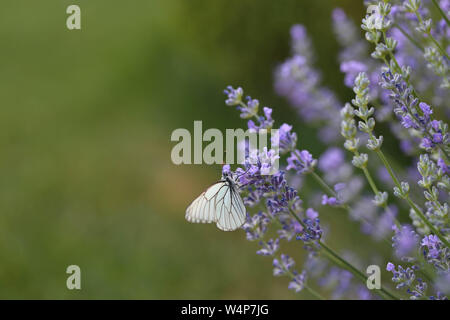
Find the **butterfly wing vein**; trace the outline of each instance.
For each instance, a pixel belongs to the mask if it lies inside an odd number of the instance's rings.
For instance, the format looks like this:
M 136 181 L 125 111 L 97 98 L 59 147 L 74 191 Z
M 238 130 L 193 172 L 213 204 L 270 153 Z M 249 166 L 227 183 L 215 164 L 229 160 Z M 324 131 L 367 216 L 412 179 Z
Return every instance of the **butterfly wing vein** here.
M 216 223 L 217 227 L 224 231 L 232 231 L 238 229 L 244 224 L 246 216 L 245 206 L 239 194 L 233 185 L 222 181 L 213 185 L 204 192 L 196 199 L 192 203 L 186 210 L 186 217 L 187 221 L 195 223 Z

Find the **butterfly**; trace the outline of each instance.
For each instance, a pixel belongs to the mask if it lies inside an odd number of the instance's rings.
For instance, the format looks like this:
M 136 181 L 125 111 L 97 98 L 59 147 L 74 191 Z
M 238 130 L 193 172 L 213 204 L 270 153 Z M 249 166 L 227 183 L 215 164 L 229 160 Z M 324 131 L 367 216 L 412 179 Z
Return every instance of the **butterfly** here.
M 190 204 L 186 211 L 185 217 L 187 221 L 194 223 L 215 223 L 220 230 L 227 231 L 233 231 L 241 227 L 246 221 L 246 209 L 243 201 L 239 193 L 239 182 L 231 174 L 224 172 L 220 181 L 213 184 Z

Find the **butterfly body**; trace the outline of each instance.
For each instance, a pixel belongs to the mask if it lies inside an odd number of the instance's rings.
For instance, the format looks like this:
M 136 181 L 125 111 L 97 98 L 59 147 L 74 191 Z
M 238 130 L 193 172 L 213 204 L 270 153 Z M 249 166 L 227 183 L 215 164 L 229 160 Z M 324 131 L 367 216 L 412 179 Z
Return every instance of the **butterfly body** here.
M 239 228 L 245 223 L 246 217 L 246 210 L 243 201 L 239 194 L 238 182 L 234 180 L 232 176 L 224 174 L 221 180 L 212 185 L 197 198 L 193 201 L 186 211 L 186 220 L 195 223 L 216 223 L 217 227 L 224 231 L 233 231 Z

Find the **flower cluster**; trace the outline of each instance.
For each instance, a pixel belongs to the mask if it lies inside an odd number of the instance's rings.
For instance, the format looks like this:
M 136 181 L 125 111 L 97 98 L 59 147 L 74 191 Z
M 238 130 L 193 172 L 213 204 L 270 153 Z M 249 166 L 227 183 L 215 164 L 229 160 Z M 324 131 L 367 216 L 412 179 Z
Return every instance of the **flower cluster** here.
M 357 25 L 340 9 L 334 10 L 332 17 L 335 34 L 342 48 L 338 57 L 345 85 L 353 90 L 353 99 L 344 105 L 331 90 L 322 84 L 321 74 L 314 65 L 313 43 L 302 25 L 294 25 L 291 29 L 291 56 L 275 70 L 275 90 L 297 110 L 302 120 L 317 129 L 318 139 L 329 147 L 321 154 L 316 155 L 297 146 L 300 140 L 291 125 L 285 123 L 276 128 L 271 108 L 261 107 L 259 100 L 244 95 L 243 88 L 227 87 L 225 105 L 236 107 L 250 130 L 278 128 L 280 157 L 271 149 L 257 150 L 247 153 L 245 164 L 229 173 L 238 176 L 245 205 L 256 212 L 249 215 L 243 227 L 248 240 L 257 242 L 260 247 L 256 254 L 272 257 L 273 275 L 290 277 L 288 288 L 296 292 L 305 291 L 317 298 L 324 292 L 330 293 L 330 298 L 382 299 L 446 299 L 450 292 L 450 233 L 448 200 L 450 192 L 450 140 L 447 123 L 450 82 L 449 73 L 450 1 L 390 0 L 366 1 L 369 11 L 360 24 L 366 36 L 361 38 Z M 359 222 L 361 232 L 379 245 L 388 244 L 391 251 L 388 256 L 375 256 L 374 260 L 381 261 L 392 274 L 393 286 L 399 291 L 391 292 L 386 283 L 371 292 L 367 290 L 362 269 L 372 261 L 363 261 L 351 254 L 342 254 L 330 247 L 326 240 L 335 229 L 324 222 L 328 210 L 347 212 L 348 219 Z M 299 242 L 304 250 L 302 270 L 298 272 L 295 254 L 287 255 L 283 245 L 287 242 Z M 273 174 L 275 160 L 280 162 L 282 170 Z M 296 181 L 306 176 L 300 189 Z
M 334 93 L 329 89 L 321 85 L 321 74 L 312 66 L 313 58 L 313 54 L 312 45 L 304 27 L 300 25 L 294 25 L 291 29 L 291 45 L 293 56 L 278 67 L 275 76 L 275 88 L 278 93 L 286 97 L 292 105 L 296 107 L 302 118 L 306 121 L 319 123 L 323 125 L 320 135 L 321 140 L 329 142 L 336 139 L 335 130 L 339 124 L 337 116 L 338 115 L 340 103 Z
M 306 269 L 299 273 L 294 267 L 295 263 L 293 258 L 281 252 L 281 239 L 288 242 L 295 239 L 301 242 L 308 255 L 307 261 L 320 259 L 317 254 L 322 248 L 323 230 L 321 226 L 318 212 L 312 208 L 304 208 L 303 203 L 298 194 L 297 190 L 291 187 L 287 180 L 285 171 L 280 171 L 272 175 L 265 175 L 265 164 L 271 164 L 267 159 L 277 157 L 265 148 L 262 152 L 258 151 L 248 154 L 244 167 L 238 167 L 235 171 L 229 173 L 238 176 L 240 184 L 244 187 L 244 202 L 247 207 L 259 207 L 263 206 L 263 210 L 247 217 L 247 221 L 243 227 L 248 240 L 259 242 L 260 248 L 256 253 L 263 256 L 273 256 L 274 275 L 279 276 L 283 275 L 291 278 L 288 288 L 298 292 L 306 288 Z M 279 130 L 280 134 L 279 139 L 280 150 L 287 155 L 286 171 L 304 175 L 312 173 L 317 165 L 317 161 L 308 150 L 298 150 L 296 146 L 297 138 L 296 134 L 292 132 L 292 125 L 282 124 Z M 247 103 L 235 97 L 243 97 L 243 89 L 229 87 L 225 92 L 227 95 L 226 104 L 236 106 L 238 111 L 245 112 L 248 108 Z M 248 128 L 253 129 L 255 123 L 259 125 L 268 119 L 267 115 L 260 117 L 258 113 L 252 115 L 256 121 L 248 120 Z M 270 225 L 277 225 L 276 237 L 272 237 L 267 240 Z M 270 108 L 265 108 L 264 113 L 271 114 Z M 246 101 L 254 101 L 251 97 L 247 97 Z M 229 166 L 223 167 L 229 172 Z M 354 277 L 350 274 L 349 282 Z
M 427 151 L 431 151 L 437 147 L 444 147 L 444 152 L 448 152 L 449 137 L 448 132 L 448 125 L 442 121 L 433 120 L 433 111 L 431 107 L 424 102 L 420 102 L 419 99 L 414 97 L 412 87 L 405 82 L 399 73 L 394 74 L 389 70 L 382 73 L 382 81 L 381 86 L 385 89 L 390 91 L 390 96 L 394 104 L 394 111 L 399 118 L 401 123 L 404 128 L 418 131 L 422 140 L 420 146 Z
M 386 269 L 388 271 L 392 272 L 393 276 L 392 281 L 396 284 L 396 288 L 399 289 L 406 288 L 407 293 L 411 295 L 410 299 L 420 299 L 426 297 L 427 284 L 420 278 L 417 278 L 416 275 L 417 267 L 407 267 L 406 269 L 399 265 L 396 271 L 395 265 L 391 263 L 388 263 Z
M 439 272 L 447 274 L 450 267 L 450 253 L 449 248 L 442 244 L 442 242 L 434 235 L 428 235 L 423 238 L 421 242 L 421 247 L 423 251 L 423 254 L 427 262 L 433 265 L 437 268 Z
M 424 196 L 426 200 L 425 205 L 427 210 L 426 214 L 431 223 L 437 228 L 443 231 L 450 230 L 449 219 L 449 212 L 448 203 L 442 203 L 441 199 L 441 192 L 446 192 L 450 191 L 449 186 L 449 177 L 445 171 L 446 167 L 444 160 L 440 159 L 441 163 L 444 162 L 444 168 L 439 167 L 429 156 L 428 154 L 422 154 L 417 164 L 417 168 L 421 178 L 418 182 L 418 185 L 424 189 Z

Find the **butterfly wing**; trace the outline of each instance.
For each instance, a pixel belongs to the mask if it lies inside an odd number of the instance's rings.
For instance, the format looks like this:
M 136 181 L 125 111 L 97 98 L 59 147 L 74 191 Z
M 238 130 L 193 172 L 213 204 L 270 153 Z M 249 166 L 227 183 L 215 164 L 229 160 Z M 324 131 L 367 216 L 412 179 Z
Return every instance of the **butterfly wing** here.
M 210 223 L 215 222 L 218 228 L 225 231 L 232 231 L 237 229 L 243 225 L 245 221 L 246 215 L 245 207 L 241 197 L 235 189 L 233 185 L 226 181 L 219 181 L 210 187 L 197 198 L 193 201 L 186 211 L 186 220 L 195 223 Z
M 246 219 L 246 211 L 244 203 L 238 192 L 232 184 L 230 187 L 225 190 L 221 190 L 216 198 L 216 210 L 218 219 L 216 224 L 218 228 L 224 231 L 233 231 L 241 227 L 245 223 Z
M 187 221 L 195 223 L 209 223 L 216 222 L 215 203 L 214 198 L 221 189 L 227 188 L 227 182 L 219 181 L 211 186 L 192 202 L 190 206 L 187 208 L 185 217 Z

